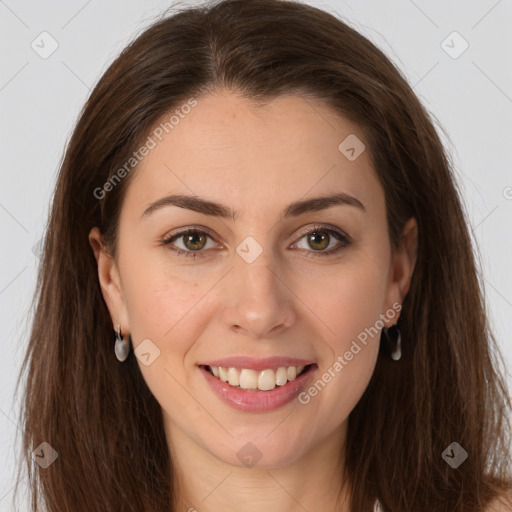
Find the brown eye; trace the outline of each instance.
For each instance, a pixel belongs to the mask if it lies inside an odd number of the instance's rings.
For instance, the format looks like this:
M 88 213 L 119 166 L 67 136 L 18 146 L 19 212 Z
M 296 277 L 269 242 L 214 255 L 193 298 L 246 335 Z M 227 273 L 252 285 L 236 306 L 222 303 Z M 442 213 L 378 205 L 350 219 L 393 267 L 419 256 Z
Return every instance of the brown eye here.
M 320 225 L 314 227 L 308 231 L 303 233 L 299 241 L 294 244 L 295 247 L 305 252 L 307 256 L 329 256 L 337 253 L 352 244 L 352 240 L 349 236 L 340 231 L 324 227 Z
M 188 256 L 193 257 L 200 256 L 204 256 L 207 250 L 215 246 L 215 243 L 210 235 L 205 232 L 194 229 L 188 229 L 175 234 L 163 241 L 163 245 L 167 246 L 179 256 Z M 211 244 L 207 245 L 210 238 Z
M 349 236 L 340 231 L 320 226 L 316 226 L 303 234 L 299 240 L 294 245 L 309 256 L 329 256 L 337 253 L 352 244 L 352 240 Z M 200 257 L 207 256 L 209 251 L 206 250 L 213 248 L 217 245 L 210 234 L 196 229 L 187 229 L 171 236 L 161 243 L 166 246 L 179 256 Z M 210 238 L 211 245 L 207 246 Z M 304 238 L 307 243 L 302 242 Z
M 190 250 L 195 251 L 203 249 L 207 241 L 207 237 L 203 234 L 199 232 L 191 232 L 188 234 L 182 235 L 184 244 L 186 248 Z
M 330 236 L 324 231 L 314 231 L 307 235 L 308 239 L 308 245 L 315 250 L 323 250 L 327 248 L 330 240 Z

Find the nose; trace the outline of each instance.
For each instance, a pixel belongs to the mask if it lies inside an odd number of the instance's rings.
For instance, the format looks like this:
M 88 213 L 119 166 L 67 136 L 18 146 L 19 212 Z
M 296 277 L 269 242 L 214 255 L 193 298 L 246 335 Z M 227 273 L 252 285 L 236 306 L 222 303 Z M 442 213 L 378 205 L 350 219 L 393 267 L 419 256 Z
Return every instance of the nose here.
M 277 335 L 294 324 L 296 317 L 294 302 L 295 298 L 284 272 L 278 268 L 270 251 L 265 250 L 254 262 L 249 263 L 235 254 L 234 266 L 228 275 L 225 284 L 222 320 L 227 327 L 236 333 L 244 335 L 254 339 L 268 339 Z

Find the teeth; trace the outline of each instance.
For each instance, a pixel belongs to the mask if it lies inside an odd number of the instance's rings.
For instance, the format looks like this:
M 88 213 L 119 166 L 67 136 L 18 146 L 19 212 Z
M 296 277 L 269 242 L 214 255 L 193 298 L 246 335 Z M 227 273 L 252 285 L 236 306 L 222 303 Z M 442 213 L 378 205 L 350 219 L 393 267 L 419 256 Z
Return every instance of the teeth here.
M 228 382 L 229 378 L 227 369 L 223 367 L 219 367 L 218 370 L 220 379 L 224 382 Z
M 289 381 L 293 381 L 304 370 L 305 366 L 278 367 L 276 371 L 272 369 L 267 369 L 259 372 L 251 369 L 239 369 L 232 367 L 228 368 L 209 366 L 211 373 L 222 381 L 228 383 L 232 386 L 247 390 L 257 390 L 265 391 L 274 389 L 277 386 L 283 386 Z
M 280 385 L 279 386 L 283 385 L 287 383 L 287 369 L 284 367 L 280 367 L 277 369 L 276 376 L 276 385 Z
M 258 389 L 265 391 L 274 389 L 276 385 L 276 377 L 274 372 L 271 368 L 267 370 L 264 370 L 260 372 L 258 379 Z
M 239 381 L 241 389 L 258 389 L 258 374 L 256 371 L 249 369 L 242 369 L 240 373 L 240 377 Z
M 236 368 L 229 368 L 228 373 L 228 377 L 229 377 L 228 381 L 231 386 L 238 386 L 240 383 L 240 375 Z

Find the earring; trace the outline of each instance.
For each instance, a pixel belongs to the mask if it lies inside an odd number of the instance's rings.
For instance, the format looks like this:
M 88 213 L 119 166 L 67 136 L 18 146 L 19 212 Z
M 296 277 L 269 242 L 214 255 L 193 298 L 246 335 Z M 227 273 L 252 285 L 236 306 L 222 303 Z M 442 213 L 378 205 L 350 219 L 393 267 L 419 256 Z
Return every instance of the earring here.
M 120 362 L 124 362 L 127 358 L 130 351 L 130 344 L 128 339 L 124 339 L 122 335 L 120 326 L 118 323 L 118 329 L 116 335 L 115 348 L 115 354 L 117 358 Z
M 388 328 L 387 326 L 383 328 L 385 334 L 390 344 L 394 345 L 391 351 L 391 359 L 398 362 L 401 358 L 401 334 L 399 329 L 396 324 Z M 396 331 L 394 343 L 390 340 L 389 332 L 390 328 Z

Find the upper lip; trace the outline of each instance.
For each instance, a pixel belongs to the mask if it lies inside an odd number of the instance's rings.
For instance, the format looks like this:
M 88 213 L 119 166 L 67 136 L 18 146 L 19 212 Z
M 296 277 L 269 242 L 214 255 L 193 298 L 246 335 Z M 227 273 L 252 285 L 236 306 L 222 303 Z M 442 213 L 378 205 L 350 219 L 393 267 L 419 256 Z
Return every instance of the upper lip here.
M 258 371 L 280 367 L 301 366 L 306 366 L 314 363 L 314 361 L 289 357 L 279 357 L 279 356 L 263 358 L 256 358 L 244 356 L 232 356 L 200 363 L 198 365 L 222 367 L 227 368 L 232 367 L 242 369 L 252 369 Z

